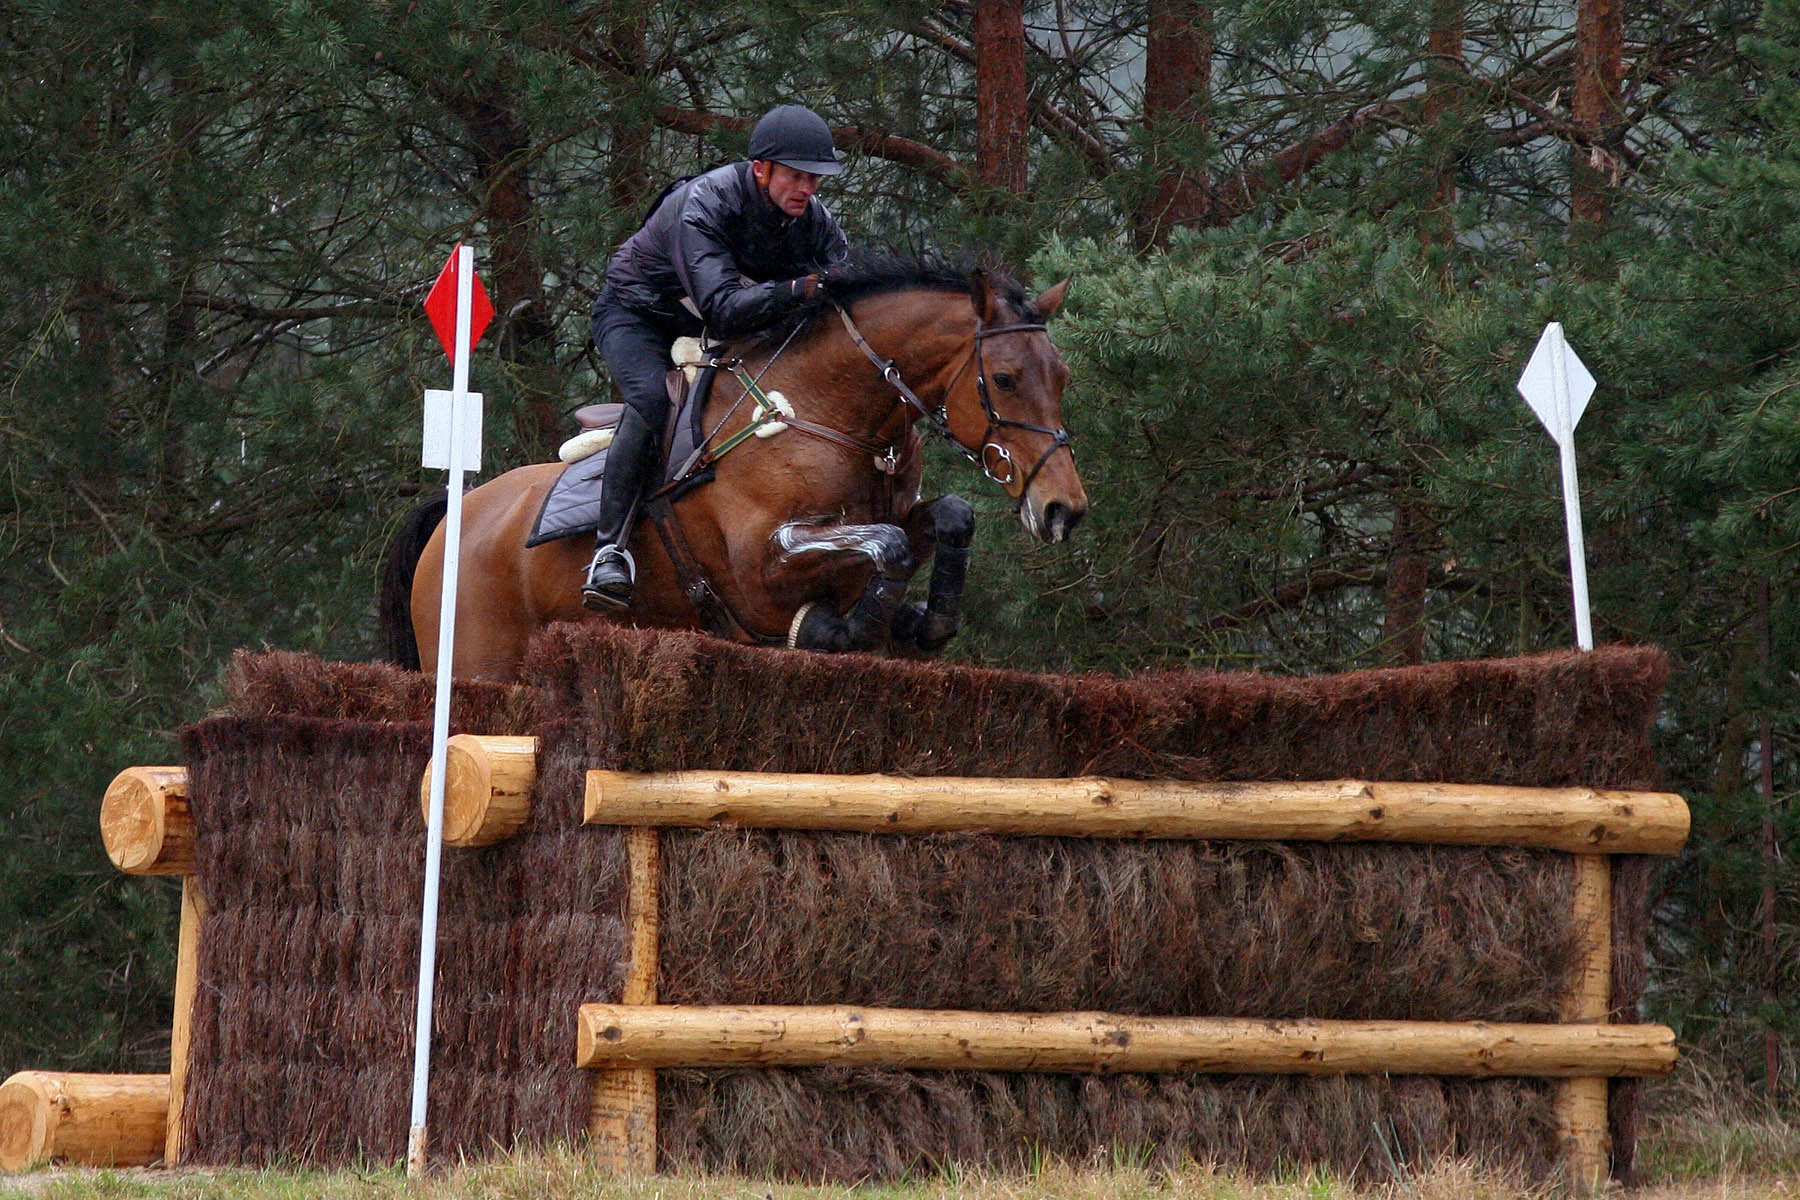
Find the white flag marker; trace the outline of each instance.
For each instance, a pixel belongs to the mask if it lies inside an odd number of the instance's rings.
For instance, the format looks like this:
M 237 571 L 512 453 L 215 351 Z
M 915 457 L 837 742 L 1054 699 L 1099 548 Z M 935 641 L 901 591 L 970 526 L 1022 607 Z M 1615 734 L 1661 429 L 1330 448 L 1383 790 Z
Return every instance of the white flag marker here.
M 459 243 L 424 304 L 454 369 L 450 393 L 427 391 L 424 439 L 424 465 L 449 468 L 436 678 L 435 702 L 416 1014 L 413 1089 L 407 1159 L 408 1176 L 420 1176 L 426 1167 L 428 1093 L 442 843 L 444 793 L 460 551 L 463 475 L 471 461 L 478 470 L 480 447 L 480 395 L 468 391 L 470 351 L 494 313 L 475 275 L 472 249 Z
M 1595 388 L 1595 380 L 1572 349 L 1568 346 L 1560 323 L 1548 323 L 1516 387 L 1559 446 L 1569 558 L 1578 646 L 1582 650 L 1593 649 L 1573 432 Z

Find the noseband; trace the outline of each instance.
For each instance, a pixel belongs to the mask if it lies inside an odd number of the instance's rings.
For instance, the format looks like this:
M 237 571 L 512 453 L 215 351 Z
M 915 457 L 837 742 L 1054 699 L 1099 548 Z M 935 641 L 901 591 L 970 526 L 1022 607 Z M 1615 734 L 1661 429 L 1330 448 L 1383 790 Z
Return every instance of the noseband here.
M 1000 416 L 994 406 L 988 389 L 982 345 L 987 338 L 1004 334 L 1046 332 L 1048 327 L 1042 322 L 986 326 L 978 314 L 969 355 L 945 388 L 943 401 L 934 409 L 926 405 L 902 379 L 892 359 L 883 359 L 869 344 L 842 305 L 833 304 L 852 339 L 906 403 L 924 417 L 934 431 L 996 483 L 1006 488 L 1016 478 L 1017 468 L 1009 451 L 994 439 L 996 429 L 1018 429 L 1048 436 L 1052 441 L 1027 475 L 1019 493 L 1021 503 L 1049 458 L 1059 449 L 1069 449 L 1072 455 L 1071 438 L 1065 427 L 1051 428 Z M 949 426 L 948 396 L 972 362 L 975 366 L 977 392 L 988 423 L 979 450 L 961 441 Z M 1002 475 L 994 463 L 1003 464 L 1006 472 Z

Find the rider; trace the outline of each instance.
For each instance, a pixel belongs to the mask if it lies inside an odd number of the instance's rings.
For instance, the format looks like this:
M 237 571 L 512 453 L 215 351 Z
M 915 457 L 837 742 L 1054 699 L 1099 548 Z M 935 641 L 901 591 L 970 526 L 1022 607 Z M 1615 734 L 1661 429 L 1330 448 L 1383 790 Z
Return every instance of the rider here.
M 821 178 L 842 172 L 826 122 L 806 107 L 782 104 L 761 117 L 750 135 L 749 158 L 670 185 L 637 231 L 614 253 L 593 312 L 592 336 L 621 390 L 626 404 L 604 468 L 596 549 L 582 588 L 583 604 L 592 609 L 629 606 L 635 581 L 635 563 L 627 548 L 639 503 L 660 471 L 659 445 L 670 405 L 665 383 L 673 340 L 705 331 L 717 339 L 737 338 L 768 327 L 814 295 L 822 273 L 843 263 L 849 251 L 841 229 L 815 193 Z

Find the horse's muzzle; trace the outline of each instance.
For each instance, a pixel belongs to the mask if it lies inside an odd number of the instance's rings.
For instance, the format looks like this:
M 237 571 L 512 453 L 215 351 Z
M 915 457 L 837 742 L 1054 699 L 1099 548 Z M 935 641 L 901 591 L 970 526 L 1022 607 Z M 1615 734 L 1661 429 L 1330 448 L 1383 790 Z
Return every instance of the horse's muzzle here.
M 1045 512 L 1046 540 L 1051 543 L 1060 543 L 1068 537 L 1085 513 L 1085 509 L 1077 509 L 1056 500 L 1048 505 Z
M 1046 543 L 1055 544 L 1065 541 L 1085 514 L 1085 505 L 1077 506 L 1055 499 L 1041 509 L 1028 501 L 1020 506 L 1021 522 L 1033 536 Z

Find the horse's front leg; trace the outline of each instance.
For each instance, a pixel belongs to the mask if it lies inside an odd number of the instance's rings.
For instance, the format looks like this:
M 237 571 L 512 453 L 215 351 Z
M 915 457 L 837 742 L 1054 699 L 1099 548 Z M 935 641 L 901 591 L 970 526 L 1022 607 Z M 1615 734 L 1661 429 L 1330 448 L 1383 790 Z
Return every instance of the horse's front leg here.
M 862 571 L 872 564 L 875 573 L 848 616 L 840 615 L 833 603 L 816 600 L 801 607 L 789 629 L 789 647 L 834 652 L 876 648 L 887 643 L 891 623 L 917 562 L 905 531 L 893 524 L 837 524 L 826 522 L 790 522 L 779 527 L 774 535 L 779 561 L 785 565 L 823 566 L 831 575 L 846 570 Z
M 932 548 L 933 565 L 927 598 L 923 605 L 916 602 L 897 611 L 891 624 L 894 641 L 912 646 L 928 656 L 939 653 L 960 628 L 962 599 L 974 527 L 973 506 L 959 496 L 947 495 L 915 507 L 907 518 L 916 538 L 923 538 Z

